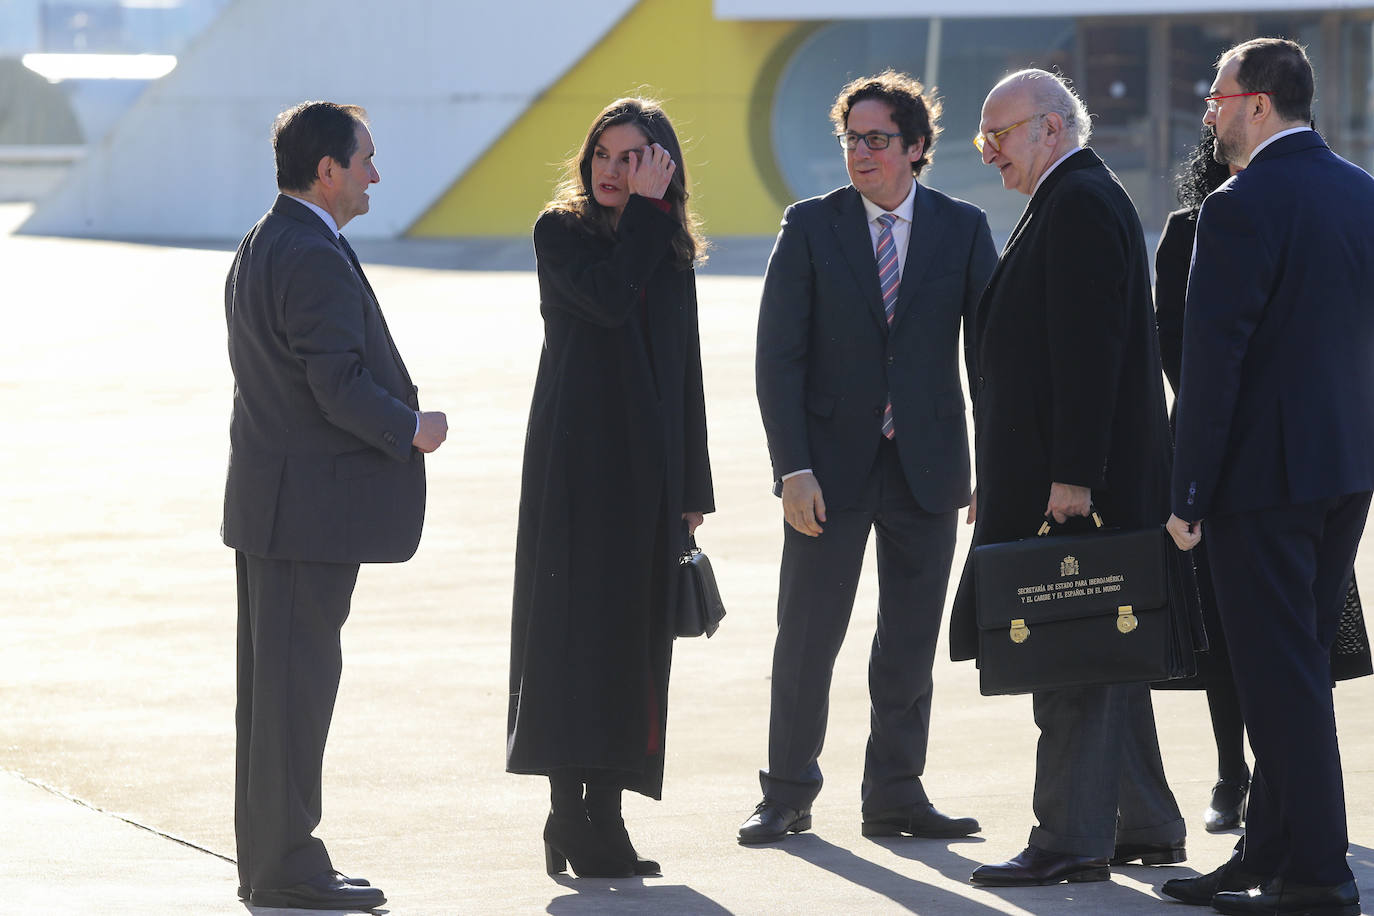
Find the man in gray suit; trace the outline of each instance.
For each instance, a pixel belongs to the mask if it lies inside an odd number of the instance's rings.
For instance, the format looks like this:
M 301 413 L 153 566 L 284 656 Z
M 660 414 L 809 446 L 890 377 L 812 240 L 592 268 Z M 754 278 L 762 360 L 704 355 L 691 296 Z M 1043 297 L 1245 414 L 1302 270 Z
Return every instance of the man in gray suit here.
M 951 818 L 934 809 L 921 781 L 927 751 L 933 660 L 955 544 L 957 509 L 968 505 L 970 469 L 958 358 L 961 324 L 969 377 L 976 377 L 971 336 L 973 311 L 997 259 L 984 213 L 916 182 L 936 139 L 939 107 L 913 78 L 888 71 L 846 84 L 830 112 L 853 184 L 788 208 L 767 269 L 758 326 L 756 383 L 776 487 L 784 508 L 784 539 L 773 666 L 768 768 L 760 774 L 764 798 L 739 830 L 740 843 L 768 842 L 811 827 L 810 806 L 823 784 L 818 760 L 826 730 L 831 673 L 848 625 L 868 536 L 876 529 L 880 598 L 869 672 L 871 722 L 862 789 L 862 832 L 870 836 L 959 837 L 980 829 L 974 818 Z
M 321 817 L 321 764 L 341 671 L 340 636 L 361 562 L 401 562 L 413 555 L 420 538 L 425 502 L 423 453 L 437 449 L 448 432 L 444 413 L 418 411 L 418 397 L 360 265 L 339 229 L 369 208 L 367 188 L 380 180 L 372 161 L 375 149 L 362 108 L 309 101 L 279 114 L 273 129 L 279 197 L 240 245 L 227 278 L 225 298 L 229 355 L 235 381 L 222 535 L 226 545 L 235 549 L 238 581 L 238 684 L 235 818 L 240 896 L 256 906 L 369 909 L 385 903 L 385 896 L 366 881 L 337 873 L 321 841 L 312 835 Z

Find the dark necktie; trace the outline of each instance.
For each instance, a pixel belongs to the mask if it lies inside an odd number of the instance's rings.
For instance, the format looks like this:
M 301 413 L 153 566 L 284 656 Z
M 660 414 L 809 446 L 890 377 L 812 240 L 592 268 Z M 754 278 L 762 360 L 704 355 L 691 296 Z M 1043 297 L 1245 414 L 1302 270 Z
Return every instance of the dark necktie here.
M 407 383 L 413 385 L 392 337 L 376 296 L 367 279 L 356 253 L 343 235 L 339 233 L 337 237 L 341 247 L 351 262 L 358 276 L 361 280 L 381 324 L 393 357 Z

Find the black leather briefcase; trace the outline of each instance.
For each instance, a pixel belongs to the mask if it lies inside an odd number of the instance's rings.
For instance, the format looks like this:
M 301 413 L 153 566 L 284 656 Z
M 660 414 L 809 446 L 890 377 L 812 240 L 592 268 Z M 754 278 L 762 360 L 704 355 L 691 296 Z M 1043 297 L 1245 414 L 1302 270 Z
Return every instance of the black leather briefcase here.
M 1040 537 L 978 547 L 974 552 L 976 610 L 979 633 L 980 690 L 983 695 L 1012 694 L 1087 685 L 1171 680 L 1195 674 L 1194 635 L 1188 589 L 1191 571 L 1163 526 L 1136 530 L 1106 529 L 1083 535 Z

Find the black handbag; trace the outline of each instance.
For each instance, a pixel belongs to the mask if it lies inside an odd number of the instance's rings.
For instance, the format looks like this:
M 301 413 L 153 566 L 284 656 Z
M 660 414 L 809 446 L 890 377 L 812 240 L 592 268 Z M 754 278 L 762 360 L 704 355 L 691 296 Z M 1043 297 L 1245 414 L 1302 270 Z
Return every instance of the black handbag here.
M 973 551 L 979 648 L 980 690 L 983 695 L 1013 694 L 1068 687 L 1168 680 L 1194 675 L 1196 582 L 1164 526 L 1132 530 L 1107 529 L 1087 534 L 1043 537 L 1052 530 L 1046 521 L 1036 538 L 978 547 Z M 1100 529 L 1102 522 L 1094 512 L 1093 520 Z
M 713 636 L 726 613 L 709 559 L 697 545 L 693 535 L 688 534 L 685 548 L 679 559 L 675 635 L 680 637 Z

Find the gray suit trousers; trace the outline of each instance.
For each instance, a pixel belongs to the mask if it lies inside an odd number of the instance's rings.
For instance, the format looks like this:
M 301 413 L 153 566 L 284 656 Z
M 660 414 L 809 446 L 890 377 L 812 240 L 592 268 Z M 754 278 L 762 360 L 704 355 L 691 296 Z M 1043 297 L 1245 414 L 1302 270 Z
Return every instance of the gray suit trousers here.
M 321 819 L 322 761 L 342 668 L 340 631 L 348 616 L 359 565 L 268 559 L 250 555 L 237 551 L 238 605 L 235 822 L 240 886 L 253 889 L 282 889 L 333 869 L 323 843 L 312 834 Z
M 1164 774 L 1156 732 L 1149 687 L 1144 683 L 1074 688 L 1038 692 L 1033 695 L 1034 718 L 1041 732 L 1038 744 L 1033 809 L 1039 825 L 1032 829 L 1029 842 L 1044 850 L 1070 855 L 1109 857 L 1118 843 L 1166 843 L 1185 838 L 1185 825 Z

